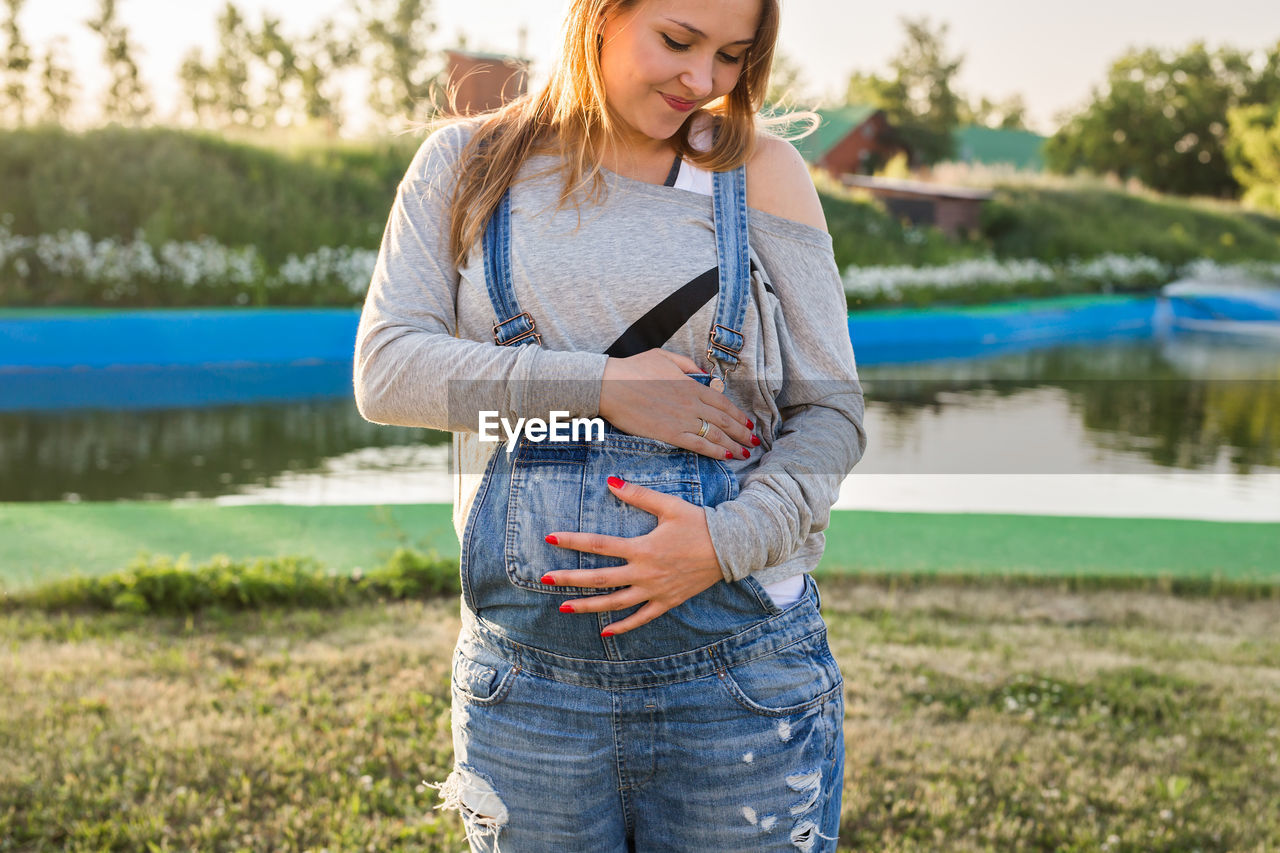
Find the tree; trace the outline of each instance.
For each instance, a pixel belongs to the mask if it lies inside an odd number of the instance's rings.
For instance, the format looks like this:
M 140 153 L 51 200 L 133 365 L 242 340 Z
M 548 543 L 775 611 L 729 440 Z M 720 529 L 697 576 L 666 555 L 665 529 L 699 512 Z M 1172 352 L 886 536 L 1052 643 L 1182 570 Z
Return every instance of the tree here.
M 963 124 L 974 124 L 996 129 L 1017 130 L 1026 130 L 1026 105 L 1021 95 L 1016 94 L 1001 101 L 992 101 L 984 96 L 976 103 L 965 104 L 961 118 Z
M 811 100 L 804 92 L 806 87 L 802 68 L 789 56 L 779 51 L 775 51 L 765 103 L 773 105 L 782 105 L 793 108 L 802 105 Z
M 75 88 L 74 77 L 70 66 L 62 64 L 60 45 L 65 44 L 65 38 L 56 38 L 47 45 L 40 67 L 40 86 L 43 99 L 43 119 L 53 124 L 64 124 L 73 105 Z
M 185 55 L 179 70 L 179 78 L 185 100 L 195 124 L 206 125 L 212 122 L 218 99 L 214 89 L 211 69 L 205 65 L 200 49 L 192 47 Z
M 872 104 L 882 109 L 912 152 L 912 161 L 930 163 L 945 159 L 953 153 L 952 131 L 960 122 L 963 100 L 955 91 L 953 83 L 964 57 L 950 56 L 944 44 L 948 28 L 946 24 L 933 25 L 927 17 L 905 18 L 900 19 L 905 31 L 905 41 L 890 62 L 891 76 L 861 73 L 852 74 L 847 91 L 847 102 Z
M 310 121 L 320 121 L 335 135 L 342 122 L 332 78 L 336 71 L 355 62 L 360 49 L 349 35 L 339 32 L 331 20 L 322 21 L 309 36 L 296 41 L 284 32 L 281 20 L 266 14 L 256 29 L 233 3 L 228 2 L 218 18 L 218 53 L 208 64 L 196 48 L 187 53 L 179 73 L 187 106 L 196 123 L 218 127 L 251 127 L 259 129 L 275 126 L 288 126 Z
M 334 88 L 333 77 L 340 70 L 355 63 L 360 56 L 360 49 L 352 38 L 339 32 L 332 21 L 325 21 L 301 44 L 296 61 L 296 71 L 301 88 L 302 113 L 307 120 L 323 122 L 328 125 L 330 133 L 336 135 L 341 126 L 343 118 L 338 103 L 338 95 Z
M 214 100 L 213 107 L 223 125 L 248 126 L 254 124 L 255 114 L 250 98 L 250 66 L 254 59 L 252 34 L 244 16 L 232 2 L 227 2 L 217 20 L 218 52 L 208 77 Z
M 111 80 L 103 102 L 103 113 L 108 120 L 129 124 L 139 124 L 148 117 L 152 110 L 149 94 L 141 80 L 127 29 L 116 20 L 116 0 L 99 0 L 99 10 L 96 18 L 86 22 L 87 26 L 102 38 L 104 43 L 104 60 Z
M 25 0 L 5 0 L 6 17 L 3 28 L 6 38 L 3 68 L 4 76 L 3 91 L 3 110 L 0 114 L 6 119 L 12 119 L 14 123 L 20 125 L 26 123 L 28 102 L 27 75 L 32 63 L 30 51 L 23 38 L 18 25 L 18 17 Z
M 281 31 L 281 22 L 279 18 L 264 15 L 260 30 L 250 35 L 250 50 L 258 63 L 267 69 L 269 77 L 261 102 L 255 105 L 254 112 L 269 124 L 281 122 L 282 115 L 292 99 L 289 91 L 290 85 L 298 76 L 298 58 L 295 46 Z M 289 123 L 286 117 L 283 123 Z
M 1248 205 L 1280 213 L 1280 101 L 1235 108 L 1228 112 L 1229 136 L 1227 155 L 1234 177 L 1245 190 L 1243 201 Z
M 1201 41 L 1179 52 L 1151 49 L 1131 50 L 1110 65 L 1105 84 L 1093 91 L 1091 103 L 1071 117 L 1045 145 L 1046 160 L 1051 169 L 1062 172 L 1083 168 L 1135 178 L 1156 189 L 1174 193 L 1226 196 L 1235 194 L 1239 187 L 1227 161 L 1225 151 L 1229 109 L 1276 98 L 1280 85 L 1274 78 L 1280 59 L 1273 53 L 1266 68 L 1257 69 L 1248 54 L 1227 46 L 1211 52 Z
M 372 77 L 370 105 L 375 113 L 391 121 L 424 118 L 438 107 L 429 100 L 440 74 L 430 72 L 427 67 L 431 54 L 427 44 L 435 29 L 435 23 L 429 18 L 430 0 L 370 0 L 360 8 L 360 16 L 367 35 L 367 50 L 372 54 L 368 63 Z

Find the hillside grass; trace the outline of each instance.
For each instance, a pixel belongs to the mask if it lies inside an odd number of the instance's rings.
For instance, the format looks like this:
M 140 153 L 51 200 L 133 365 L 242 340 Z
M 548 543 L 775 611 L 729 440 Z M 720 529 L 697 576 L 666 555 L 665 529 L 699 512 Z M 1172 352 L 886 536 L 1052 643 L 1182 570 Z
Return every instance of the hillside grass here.
M 982 232 L 997 256 L 1055 261 L 1092 257 L 1107 252 L 1128 255 L 1144 255 L 1171 264 L 1183 264 L 1203 257 L 1223 262 L 1250 260 L 1280 261 L 1280 218 L 1248 211 L 1233 203 L 1203 199 L 1192 199 L 1083 184 L 1075 188 L 1047 188 L 1028 183 L 996 186 L 994 198 L 984 208 Z
M 155 248 L 167 241 L 194 241 L 206 235 L 227 246 L 254 245 L 269 264 L 279 265 L 292 253 L 301 256 L 323 247 L 353 246 L 376 249 L 398 184 L 418 145 L 411 137 L 393 137 L 376 143 L 317 145 L 261 145 L 205 133 L 163 128 L 129 129 L 114 126 L 80 133 L 48 126 L 0 132 L 0 218 L 11 217 L 9 229 L 19 235 L 53 234 L 63 229 L 84 231 L 96 239 L 132 239 L 139 231 Z
M 822 583 L 824 614 L 845 679 L 847 757 L 840 850 L 1228 851 L 1274 849 L 1280 837 L 1280 651 L 1280 602 L 1180 598 L 1137 592 L 1066 593 L 1042 589 L 959 588 L 941 584 L 907 589 L 826 578 Z M 0 615 L 0 677 L 7 689 L 0 711 L 0 850 L 355 850 L 457 851 L 466 847 L 457 815 L 437 811 L 432 789 L 450 770 L 449 660 L 459 626 L 457 598 L 362 604 L 335 609 L 289 608 L 167 616 L 25 610 Z
M 374 141 L 333 143 L 233 140 L 203 133 L 161 128 L 135 130 L 113 127 L 77 133 L 53 127 L 0 131 L 0 217 L 14 234 L 31 236 L 78 228 L 97 238 L 132 239 L 139 231 L 152 245 L 207 236 L 226 246 L 254 246 L 270 265 L 326 247 L 377 248 L 398 183 L 423 136 L 420 132 Z M 1144 254 L 1174 264 L 1205 256 L 1223 261 L 1280 259 L 1280 218 L 1246 211 L 1236 204 L 1174 197 L 1106 185 L 1097 180 L 998 176 L 979 231 L 953 240 L 933 229 L 905 226 L 863 194 L 847 191 L 830 179 L 817 178 L 838 265 L 931 265 L 984 255 L 1053 261 L 1112 253 Z

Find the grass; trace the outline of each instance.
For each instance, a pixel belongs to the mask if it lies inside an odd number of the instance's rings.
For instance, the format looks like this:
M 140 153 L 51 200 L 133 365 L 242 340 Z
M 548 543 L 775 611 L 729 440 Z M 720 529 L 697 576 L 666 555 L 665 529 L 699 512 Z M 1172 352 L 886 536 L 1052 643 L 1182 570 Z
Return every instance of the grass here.
M 1267 850 L 1280 843 L 1280 636 L 1280 602 L 1179 598 L 1140 592 L 1085 592 L 934 585 L 905 589 L 831 578 L 823 581 L 824 612 L 846 680 L 846 771 L 841 850 L 1042 850 L 1109 851 Z M 448 661 L 458 626 L 456 599 L 361 604 L 336 610 L 292 608 L 170 616 L 52 613 L 28 608 L 0 616 L 0 675 L 8 693 L 0 708 L 0 850 L 464 849 L 457 817 L 433 811 L 435 796 L 425 783 L 443 779 L 450 765 Z
M 421 134 L 361 142 L 286 144 L 266 138 L 231 139 L 198 132 L 159 128 L 132 130 L 115 126 L 76 134 L 53 126 L 0 131 L 0 215 L 17 235 L 53 234 L 61 229 L 83 229 L 96 238 L 132 239 L 140 231 L 151 244 L 209 236 L 227 247 L 253 245 L 273 270 L 290 254 L 305 255 L 324 247 L 377 248 L 397 186 L 421 139 Z M 1167 196 L 1091 178 L 990 173 L 951 178 L 994 187 L 995 197 L 985 206 L 981 224 L 973 233 L 951 238 L 931 227 L 908 227 L 863 193 L 848 191 L 831 178 L 816 177 L 838 265 L 935 265 L 985 255 L 1058 261 L 1110 253 L 1144 254 L 1175 265 L 1203 256 L 1221 261 L 1280 260 L 1280 217 L 1251 212 L 1234 203 Z M 69 284 L 64 288 L 37 288 L 22 297 L 24 304 L 88 305 L 94 288 Z M 351 296 L 340 289 L 309 296 L 318 303 L 336 299 L 351 305 Z M 166 304 L 162 293 L 137 296 L 138 304 Z M 176 289 L 172 300 L 197 298 Z M 226 299 L 212 291 L 207 297 L 217 303 Z
M 406 547 L 456 558 L 458 546 L 450 505 L 330 506 L 219 506 L 209 502 L 0 503 L 0 589 L 24 589 L 46 580 L 79 576 L 91 577 L 118 571 L 141 555 L 186 554 L 197 564 L 223 554 L 237 561 L 265 557 L 294 557 L 310 559 L 345 572 L 382 564 L 397 548 Z
M 1109 584 L 1220 591 L 1234 583 L 1280 588 L 1274 555 L 1280 552 L 1280 524 L 955 513 L 911 513 L 834 510 L 821 569 L 830 573 L 892 575 L 904 583 L 912 576 L 960 575 L 1005 583 L 1024 578 L 1051 578 L 1086 586 L 1110 577 Z M 207 562 L 220 554 L 237 561 L 273 556 L 305 558 L 344 572 L 381 565 L 400 547 L 457 559 L 458 545 L 448 505 L 340 506 L 221 506 L 206 502 L 89 502 L 0 503 L 0 590 L 16 591 L 59 578 L 98 576 L 119 571 L 140 555 L 188 554 L 193 563 Z
M 418 145 L 410 136 L 372 143 L 288 148 L 233 140 L 208 133 L 163 128 L 131 129 L 114 126 L 76 134 L 54 126 L 0 131 L 0 213 L 12 216 L 12 232 L 25 235 L 52 234 L 61 229 L 82 229 L 96 239 L 110 237 L 130 239 L 140 230 L 154 246 L 169 240 L 190 241 L 206 235 L 227 246 L 255 245 L 268 264 L 279 265 L 290 254 L 304 255 L 323 247 L 353 246 L 376 249 L 398 184 Z
M 100 577 L 75 577 L 51 581 L 12 595 L 0 595 L 0 608 L 57 611 L 110 611 L 164 615 L 185 615 L 215 610 L 221 611 L 256 610 L 283 607 L 342 607 L 373 600 L 400 600 L 461 593 L 458 562 L 400 548 L 382 565 L 369 571 L 333 572 L 306 558 L 289 557 L 234 561 L 222 555 L 197 567 L 184 558 L 174 561 L 166 557 L 138 560 L 124 571 Z
M 1131 255 L 1145 255 L 1170 264 L 1181 264 L 1203 257 L 1225 262 L 1243 260 L 1280 260 L 1280 217 L 1249 212 L 1234 204 L 1094 186 L 1085 183 L 1078 187 L 1050 188 L 1027 184 L 998 185 L 994 199 L 984 209 L 982 231 L 998 257 L 1064 261 L 1073 257 L 1088 258 L 1107 252 Z

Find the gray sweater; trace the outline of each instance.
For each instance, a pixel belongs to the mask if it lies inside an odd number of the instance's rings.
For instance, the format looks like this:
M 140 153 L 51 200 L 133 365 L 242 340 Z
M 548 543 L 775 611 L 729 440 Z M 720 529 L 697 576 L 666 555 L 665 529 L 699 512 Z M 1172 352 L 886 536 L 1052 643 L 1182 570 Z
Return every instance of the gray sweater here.
M 549 416 L 554 409 L 579 417 L 596 417 L 607 348 L 640 317 L 685 283 L 717 266 L 711 198 L 694 192 L 644 183 L 609 172 L 606 201 L 555 211 L 561 179 L 550 156 L 531 157 L 512 188 L 512 270 L 517 297 L 536 322 L 543 346 L 498 347 L 492 341 L 494 317 L 485 286 L 483 254 L 477 246 L 460 270 L 448 246 L 448 207 L 458 158 L 475 125 L 463 122 L 437 130 L 422 144 L 399 187 L 358 328 L 353 383 L 359 412 L 369 421 L 454 431 L 455 526 L 460 536 L 488 460 L 503 445 L 478 441 L 478 411 L 490 409 L 509 419 Z M 822 555 L 825 530 L 840 484 L 864 451 L 863 399 L 847 329 L 845 303 L 828 233 L 754 209 L 749 211 L 751 256 L 755 264 L 740 367 L 731 374 L 725 393 L 754 419 L 762 444 L 749 459 L 728 462 L 742 486 L 738 498 L 705 510 L 710 535 L 726 582 L 752 575 L 764 585 L 813 569 Z M 706 340 L 716 306 L 712 298 L 662 346 L 706 366 Z

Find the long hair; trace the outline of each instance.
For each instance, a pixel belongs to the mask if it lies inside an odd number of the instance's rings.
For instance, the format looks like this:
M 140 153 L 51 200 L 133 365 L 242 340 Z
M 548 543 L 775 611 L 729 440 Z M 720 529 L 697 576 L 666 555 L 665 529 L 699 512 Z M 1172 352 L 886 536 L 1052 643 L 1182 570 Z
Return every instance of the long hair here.
M 470 248 L 478 242 L 486 223 L 527 158 L 538 153 L 559 155 L 563 180 L 559 203 L 562 207 L 590 182 L 589 199 L 598 200 L 607 187 L 600 167 L 603 150 L 619 121 L 607 103 L 599 55 L 597 21 L 634 7 L 645 0 L 573 0 L 563 28 L 563 48 L 549 81 L 538 94 L 523 96 L 480 118 L 480 124 L 462 153 L 450 209 L 450 243 L 456 263 L 463 266 Z M 726 96 L 692 113 L 673 138 L 678 153 L 707 170 L 724 171 L 744 164 L 754 151 L 757 122 L 766 95 L 779 24 L 779 0 L 764 0 L 753 43 L 746 50 L 737 84 Z M 699 115 L 709 113 L 719 128 L 709 149 L 699 151 L 691 147 L 688 133 Z

